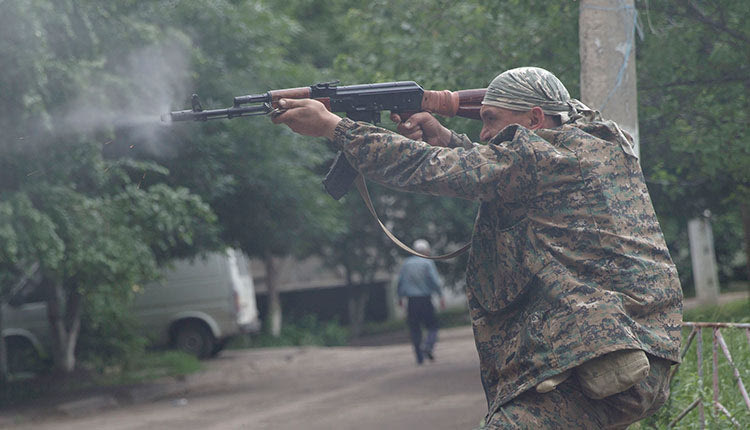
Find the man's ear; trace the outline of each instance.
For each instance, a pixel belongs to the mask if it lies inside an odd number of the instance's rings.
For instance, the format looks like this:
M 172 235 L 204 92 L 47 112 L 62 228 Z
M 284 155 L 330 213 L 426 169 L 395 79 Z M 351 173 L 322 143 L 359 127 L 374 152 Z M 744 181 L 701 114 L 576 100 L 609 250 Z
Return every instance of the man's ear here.
M 528 129 L 532 130 L 536 130 L 542 128 L 545 120 L 545 115 L 541 108 L 535 105 L 529 112 L 529 117 L 530 123 Z

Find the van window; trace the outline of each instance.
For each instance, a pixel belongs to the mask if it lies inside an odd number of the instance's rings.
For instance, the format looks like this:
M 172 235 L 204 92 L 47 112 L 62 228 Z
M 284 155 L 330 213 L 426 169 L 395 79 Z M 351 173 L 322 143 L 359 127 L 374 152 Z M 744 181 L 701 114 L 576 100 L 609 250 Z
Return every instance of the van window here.
M 46 301 L 45 289 L 42 284 L 38 284 L 34 285 L 28 285 L 24 288 L 23 288 L 8 300 L 8 304 L 15 307 L 30 303 L 42 302 Z

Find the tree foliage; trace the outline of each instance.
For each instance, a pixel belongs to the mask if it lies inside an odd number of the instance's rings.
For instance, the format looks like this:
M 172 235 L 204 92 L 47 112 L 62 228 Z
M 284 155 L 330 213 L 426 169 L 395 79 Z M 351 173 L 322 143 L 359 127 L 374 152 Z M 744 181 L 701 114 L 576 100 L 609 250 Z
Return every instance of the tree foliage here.
M 125 297 L 133 284 L 155 278 L 157 265 L 176 255 L 191 255 L 215 243 L 214 216 L 209 207 L 185 189 L 154 185 L 144 180 L 147 174 L 158 176 L 167 173 L 163 168 L 147 163 L 111 161 L 103 158 L 102 146 L 122 137 L 134 145 L 140 142 L 120 120 L 136 83 L 123 73 L 128 57 L 122 53 L 170 38 L 157 27 L 129 16 L 130 4 L 103 4 L 96 2 L 37 1 L 6 2 L 0 3 L 0 54 L 9 71 L 0 75 L 0 85 L 4 88 L 1 105 L 3 135 L 0 139 L 0 194 L 4 208 L 2 244 L 3 293 L 32 266 L 39 265 L 47 291 L 49 316 L 56 347 L 53 356 L 57 369 L 71 371 L 74 365 L 74 352 L 82 309 L 95 302 L 94 296 Z
M 750 26 L 745 18 L 750 11 L 750 3 L 725 0 L 713 2 L 643 2 L 638 5 L 645 36 L 638 49 L 639 111 L 644 170 L 653 199 L 674 256 L 677 260 L 684 286 L 691 288 L 690 265 L 685 224 L 688 219 L 702 215 L 707 208 L 712 213 L 716 250 L 722 281 L 746 278 L 744 268 L 747 263 L 741 258 L 743 245 L 740 206 L 750 201 L 750 136 L 747 129 L 750 87 L 750 51 L 746 48 L 750 37 Z

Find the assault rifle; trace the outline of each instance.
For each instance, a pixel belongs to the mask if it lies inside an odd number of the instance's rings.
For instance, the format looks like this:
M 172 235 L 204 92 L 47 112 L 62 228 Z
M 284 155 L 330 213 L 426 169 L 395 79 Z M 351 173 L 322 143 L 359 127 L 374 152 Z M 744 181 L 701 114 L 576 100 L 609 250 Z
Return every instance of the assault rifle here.
M 342 86 L 338 86 L 338 80 L 305 87 L 272 90 L 262 94 L 239 96 L 235 98 L 231 108 L 203 110 L 197 95 L 192 95 L 192 109 L 172 112 L 162 115 L 162 121 L 203 121 L 215 119 L 272 114 L 281 111 L 277 102 L 283 98 L 311 98 L 322 102 L 330 112 L 343 113 L 352 120 L 379 123 L 381 112 L 386 111 L 399 114 L 403 121 L 415 112 L 424 111 L 447 117 L 458 116 L 480 120 L 479 112 L 485 89 L 478 89 L 454 91 L 435 91 L 425 90 L 413 81 L 408 81 Z M 326 191 L 337 200 L 347 193 L 358 173 L 347 161 L 343 154 L 339 153 L 323 181 Z

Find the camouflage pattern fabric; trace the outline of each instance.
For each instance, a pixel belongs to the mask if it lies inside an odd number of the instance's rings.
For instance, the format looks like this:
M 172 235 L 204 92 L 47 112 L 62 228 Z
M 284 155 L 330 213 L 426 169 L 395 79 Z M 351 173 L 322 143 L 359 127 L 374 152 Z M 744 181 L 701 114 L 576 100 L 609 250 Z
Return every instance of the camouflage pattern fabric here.
M 622 349 L 640 349 L 651 355 L 679 363 L 682 297 L 680 284 L 651 203 L 638 160 L 624 149 L 623 135 L 610 122 L 582 121 L 533 132 L 516 124 L 505 128 L 485 146 L 454 134 L 451 148 L 434 147 L 365 123 L 356 123 L 344 118 L 336 128 L 335 139 L 352 165 L 369 179 L 400 190 L 457 197 L 480 202 L 466 274 L 468 300 L 489 414 L 544 380 L 601 355 Z
M 651 358 L 651 371 L 644 380 L 624 392 L 599 400 L 594 400 L 583 394 L 576 378 L 569 378 L 554 390 L 543 394 L 530 390 L 522 394 L 499 408 L 488 420 L 481 430 L 522 429 L 528 430 L 557 429 L 563 430 L 574 429 L 625 429 L 628 425 L 651 415 L 663 405 L 669 396 L 669 377 L 670 361 Z

